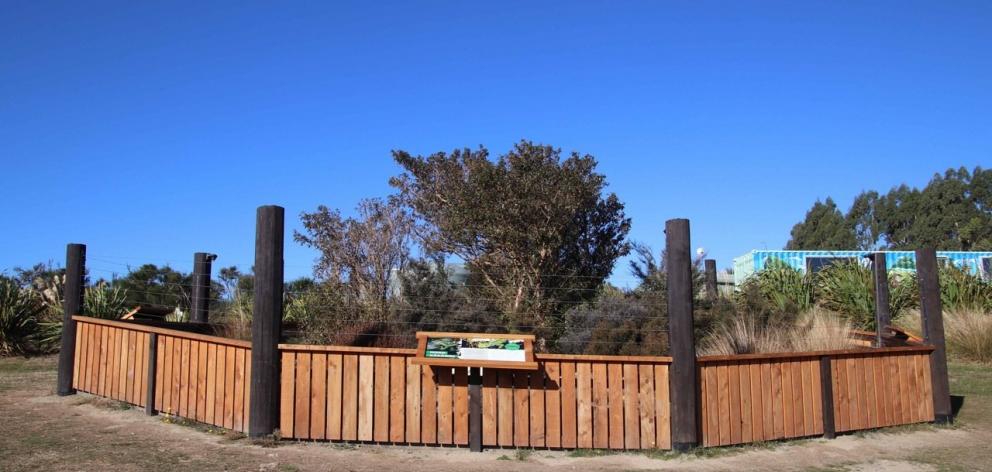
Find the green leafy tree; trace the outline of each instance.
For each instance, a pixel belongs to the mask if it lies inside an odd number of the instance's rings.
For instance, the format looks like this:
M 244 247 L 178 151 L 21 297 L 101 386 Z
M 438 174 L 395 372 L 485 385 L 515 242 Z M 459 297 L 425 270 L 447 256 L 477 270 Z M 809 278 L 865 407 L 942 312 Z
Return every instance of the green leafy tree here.
M 559 149 L 522 140 L 508 153 L 492 161 L 486 148 L 456 150 L 449 154 L 439 152 L 425 157 L 412 155 L 404 151 L 393 151 L 394 159 L 406 172 L 390 181 L 424 225 L 420 235 L 428 251 L 454 255 L 465 261 L 473 275 L 470 280 L 484 296 L 498 300 L 507 327 L 536 326 L 543 336 L 555 337 L 563 326 L 555 316 L 570 304 L 594 297 L 597 289 L 611 272 L 616 260 L 629 251 L 625 239 L 630 227 L 623 205 L 614 193 L 605 194 L 606 178 L 596 171 L 596 161 L 593 156 L 574 153 L 563 159 Z
M 786 245 L 786 249 L 793 250 L 807 249 L 812 250 L 849 249 L 856 247 L 858 242 L 852 227 L 844 215 L 837 207 L 834 201 L 829 197 L 823 202 L 817 201 L 807 213 L 804 221 L 796 224 L 791 231 L 791 238 Z

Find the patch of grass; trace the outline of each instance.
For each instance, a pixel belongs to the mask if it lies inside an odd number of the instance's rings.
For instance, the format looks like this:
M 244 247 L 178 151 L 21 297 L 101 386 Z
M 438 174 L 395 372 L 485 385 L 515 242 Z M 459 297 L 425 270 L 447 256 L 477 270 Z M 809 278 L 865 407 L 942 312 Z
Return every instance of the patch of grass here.
M 680 452 L 672 450 L 654 449 L 639 451 L 639 453 L 649 458 L 661 460 L 684 459 L 705 459 L 731 456 L 757 450 L 767 450 L 786 444 L 790 445 L 799 444 L 807 440 L 802 439 L 785 442 L 765 442 L 765 441 L 739 445 L 715 447 L 697 447 L 685 452 Z
M 504 454 L 504 455 L 499 456 L 496 460 L 500 460 L 507 461 L 513 460 L 510 457 Z
M 518 461 L 525 461 L 532 455 L 534 451 L 530 449 L 517 449 L 515 452 L 515 459 Z
M 618 453 L 612 450 L 598 449 L 577 449 L 572 451 L 567 456 L 577 458 L 588 457 L 598 457 L 603 456 L 614 455 Z
M 88 405 L 98 408 L 113 411 L 125 411 L 129 410 L 133 407 L 128 403 L 116 400 L 93 396 L 85 395 L 72 400 L 71 404 L 75 406 Z

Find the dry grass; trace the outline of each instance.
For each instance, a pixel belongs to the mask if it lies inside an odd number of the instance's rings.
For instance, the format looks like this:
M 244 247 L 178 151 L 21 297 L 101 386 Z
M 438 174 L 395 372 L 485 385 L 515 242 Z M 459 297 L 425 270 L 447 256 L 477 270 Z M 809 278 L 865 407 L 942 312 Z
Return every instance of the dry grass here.
M 844 316 L 819 308 L 814 308 L 797 317 L 794 323 L 777 325 L 763 324 L 748 315 L 733 318 L 724 323 L 719 324 L 702 342 L 700 349 L 701 355 L 726 355 L 781 352 L 803 352 L 842 349 L 848 349 L 855 346 L 851 338 L 852 324 Z
M 946 346 L 949 355 L 955 359 L 975 361 L 985 363 L 992 363 L 992 314 L 969 308 L 958 308 L 943 311 L 943 318 Z M 921 332 L 920 310 L 911 310 L 896 320 L 896 324 L 909 332 L 916 334 Z

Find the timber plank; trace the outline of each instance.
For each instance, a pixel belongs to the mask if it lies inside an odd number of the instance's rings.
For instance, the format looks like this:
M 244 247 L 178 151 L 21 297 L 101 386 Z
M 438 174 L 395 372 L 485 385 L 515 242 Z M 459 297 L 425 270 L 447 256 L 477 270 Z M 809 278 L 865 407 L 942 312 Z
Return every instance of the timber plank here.
M 656 364 L 653 366 L 655 373 L 655 401 L 657 439 L 656 446 L 661 449 L 671 449 L 670 411 L 669 368 L 667 364 Z
M 197 401 L 196 412 L 197 410 L 196 420 L 200 422 L 206 422 L 207 415 L 206 410 L 208 367 L 207 361 L 209 350 L 213 343 L 202 342 L 199 347 L 197 362 L 198 366 L 197 373 L 197 386 L 196 397 Z
M 820 435 L 824 433 L 823 425 L 822 392 L 823 387 L 820 372 L 820 365 L 818 360 L 809 360 L 809 366 L 812 377 L 812 395 L 811 400 L 813 412 L 813 435 Z
M 72 386 L 75 389 L 79 390 L 79 378 L 81 355 L 83 332 L 85 324 L 83 323 L 77 323 L 77 329 L 75 333 L 74 356 Z
M 217 345 L 212 343 L 208 343 L 206 351 L 206 363 L 205 374 L 206 376 L 204 414 L 203 422 L 208 423 L 214 423 L 215 413 L 216 382 L 217 370 L 216 357 Z M 285 434 L 286 430 L 284 430 L 280 427 L 281 431 Z M 285 381 L 280 384 L 286 386 Z M 279 361 L 282 362 L 283 358 L 282 356 Z
M 705 430 L 705 445 L 710 445 L 715 446 L 721 444 L 720 433 L 720 416 L 719 412 L 720 400 L 719 395 L 720 385 L 718 368 L 720 364 L 714 363 L 703 367 L 703 373 L 705 376 L 705 387 L 706 391 L 705 396 L 707 422 Z
M 836 399 L 835 404 L 835 411 L 836 431 L 850 431 L 850 411 L 848 398 L 849 386 L 847 379 L 846 359 L 840 359 L 832 359 L 832 365 L 834 369 L 834 394 Z
M 123 330 L 115 329 L 111 329 L 110 340 L 111 338 L 110 355 L 110 374 L 106 396 L 119 400 L 125 398 L 122 394 L 126 388 L 124 381 L 126 376 L 121 374 L 123 363 L 123 369 L 126 373 L 127 361 L 126 355 L 127 349 L 126 340 L 126 336 L 122 336 Z
M 498 371 L 491 369 L 483 369 L 482 388 L 482 444 L 485 446 L 494 446 L 498 445 L 497 427 L 498 417 Z
M 513 418 L 514 414 L 513 383 L 513 378 L 510 371 L 502 370 L 498 370 L 497 410 L 498 421 L 497 432 L 498 446 L 513 446 Z
M 281 381 L 280 404 L 280 431 L 283 436 L 288 438 L 295 437 L 294 428 L 295 384 L 295 358 L 296 354 L 292 352 L 281 352 Z M 218 362 L 224 359 L 223 346 L 218 346 Z M 218 387 L 217 392 L 223 392 L 223 388 Z
M 916 405 L 919 397 L 916 388 L 915 376 L 909 365 L 909 355 L 896 356 L 899 360 L 900 379 L 904 379 L 906 387 L 906 393 L 903 397 L 903 403 L 905 411 L 904 417 L 908 423 L 913 423 L 919 421 L 916 412 Z
M 343 395 L 343 381 L 342 377 L 343 367 L 343 355 L 331 353 L 327 355 L 327 379 L 326 392 L 327 396 L 326 401 L 326 422 L 325 427 L 326 435 L 326 439 L 333 440 L 338 440 L 342 439 L 342 411 L 344 402 Z
M 867 428 L 877 428 L 881 426 L 879 419 L 878 404 L 874 379 L 873 364 L 873 356 L 865 356 L 859 360 L 863 367 L 864 376 L 863 381 L 865 387 L 866 405 Z
M 453 443 L 457 445 L 468 445 L 468 411 L 469 407 L 468 390 L 468 369 L 465 367 L 457 367 L 454 369 L 453 406 Z
M 800 370 L 802 397 L 802 416 L 803 424 L 802 428 L 806 437 L 814 434 L 814 405 L 812 396 L 812 392 L 814 387 L 812 370 L 813 366 L 812 361 L 808 360 L 802 360 L 797 363 Z
M 885 375 L 883 365 L 881 361 L 882 356 L 876 355 L 869 358 L 872 365 L 872 379 L 875 389 L 875 397 L 877 417 L 879 426 L 883 427 L 889 425 L 888 400 L 886 393 L 886 388 L 883 380 Z
M 311 360 L 311 353 L 297 353 L 294 379 L 295 383 L 293 400 L 294 404 L 293 408 L 294 414 L 292 437 L 299 439 L 310 439 L 310 433 Z
M 181 415 L 180 410 L 181 401 L 182 375 L 182 351 L 183 339 L 174 337 L 172 339 L 172 354 L 171 358 L 172 368 L 172 378 L 170 404 L 170 413 L 176 415 Z
M 163 378 L 169 378 L 165 375 L 164 366 L 166 347 L 165 342 L 167 337 L 162 337 L 158 339 L 156 349 L 157 351 L 155 357 L 156 364 L 155 393 L 155 410 L 162 411 L 163 409 L 163 389 L 164 383 Z
M 903 404 L 902 400 L 903 392 L 903 387 L 900 381 L 900 374 L 897 360 L 895 356 L 887 356 L 887 372 L 889 372 L 889 376 L 891 392 L 890 393 L 892 400 L 894 416 L 894 425 L 899 425 L 906 423 L 903 412 Z
M 801 366 L 798 360 L 794 360 L 787 363 L 792 372 L 793 394 L 794 430 L 794 437 L 800 437 L 805 435 L 805 427 L 803 399 L 803 382 Z
M 783 413 L 783 421 L 784 437 L 788 438 L 795 437 L 795 421 L 794 394 L 795 396 L 791 364 L 787 359 L 777 362 L 782 376 L 782 391 Z
M 765 441 L 763 410 L 764 411 L 761 368 L 761 363 L 757 361 L 750 361 L 749 366 L 750 386 L 749 397 L 751 400 L 751 424 L 752 434 L 751 436 L 754 441 Z
M 405 438 L 408 443 L 421 443 L 421 429 L 422 421 L 421 417 L 422 405 L 421 366 L 417 365 L 411 363 L 412 357 L 405 357 L 406 373 L 406 425 Z
M 344 355 L 342 360 L 343 364 L 342 371 L 342 400 L 341 405 L 342 426 L 341 439 L 346 440 L 358 440 L 358 435 L 359 409 L 358 405 L 359 375 L 359 359 L 357 355 Z
M 575 375 L 576 379 L 577 425 L 577 447 L 582 448 L 589 448 L 593 447 L 592 420 L 591 364 L 583 362 L 576 364 L 576 371 Z
M 607 363 L 595 363 L 591 367 L 593 422 L 593 448 L 609 448 L 610 430 L 609 426 L 610 418 L 610 411 L 617 411 L 617 405 L 610 405 L 607 371 Z M 621 375 L 621 364 L 611 364 L 611 367 L 615 367 L 618 381 Z M 619 445 L 622 449 L 622 439 Z M 621 405 L 619 411 L 623 411 Z
M 609 426 L 608 431 L 604 424 L 604 433 L 608 433 L 609 441 L 609 447 L 613 449 L 624 449 L 623 380 L 623 365 L 618 363 L 612 363 L 608 365 L 608 408 L 610 413 L 608 417 Z
M 780 439 L 786 437 L 785 430 L 785 415 L 783 403 L 784 389 L 782 366 L 780 362 L 770 363 L 772 388 L 773 428 L 773 435 L 772 439 Z
M 530 380 L 529 401 L 530 412 L 529 421 L 530 426 L 529 441 L 531 447 L 545 447 L 546 442 L 545 437 L 545 388 L 544 369 L 539 369 L 529 373 Z
M 740 444 L 742 436 L 742 419 L 740 391 L 740 384 L 741 384 L 739 367 L 737 362 L 730 362 L 727 366 L 727 370 L 729 382 L 728 386 L 729 396 L 729 414 L 725 420 L 730 423 L 730 444 Z
M 190 348 L 190 340 L 186 339 L 181 339 L 181 358 L 180 363 L 181 367 L 179 391 L 179 416 L 189 418 L 189 408 L 188 410 L 190 379 L 189 374 Z
M 743 361 L 737 366 L 739 378 L 740 394 L 739 392 L 740 400 L 741 442 L 746 443 L 753 442 L 753 430 L 752 417 L 754 409 L 751 394 L 751 379 L 750 375 L 752 361 Z
M 422 442 L 428 444 L 437 444 L 437 389 L 436 382 L 432 368 L 429 366 L 421 366 L 422 400 L 423 409 L 421 417 L 422 419 L 422 427 L 421 432 Z
M 452 407 L 453 400 L 452 383 L 452 367 L 436 367 L 437 389 L 437 408 L 438 412 L 437 417 L 437 440 L 439 444 L 449 445 L 453 443 L 453 416 Z
M 390 360 L 388 356 L 384 355 L 376 355 L 374 358 L 374 377 L 373 404 L 373 440 L 379 442 L 384 442 L 389 440 L 389 430 L 390 408 L 389 402 L 390 396 Z
M 655 380 L 653 366 L 646 364 L 635 365 L 638 371 L 638 396 L 637 401 L 639 417 L 640 433 L 640 443 L 639 447 L 642 449 L 653 449 L 657 447 L 655 426 L 656 416 L 654 400 L 654 386 Z
M 370 355 L 360 355 L 358 358 L 358 409 L 357 422 L 358 440 L 367 441 L 373 441 L 373 419 L 374 381 L 374 356 Z
M 406 369 L 406 358 L 401 356 L 390 356 L 390 369 L 389 418 L 389 441 L 396 443 L 404 442 L 405 437 L 406 391 L 406 381 L 405 377 Z
M 561 446 L 564 448 L 573 448 L 577 446 L 577 411 L 576 388 L 576 366 L 574 362 L 562 362 L 560 365 L 561 377 L 561 414 L 562 442 Z
M 225 389 L 224 412 L 224 427 L 228 429 L 233 429 L 234 423 L 234 406 L 235 378 L 236 348 L 229 346 L 225 351 Z M 294 432 L 298 425 L 294 425 Z
M 625 421 L 624 436 L 625 449 L 638 449 L 640 446 L 640 431 L 638 405 L 637 405 L 639 384 L 638 375 L 638 370 L 635 364 L 623 364 L 624 386 L 624 415 Z
M 521 447 L 525 447 L 529 445 L 529 398 L 528 391 L 529 377 L 528 372 L 520 371 L 513 371 L 514 420 L 514 446 Z
M 187 408 L 188 418 L 197 419 L 197 410 L 198 398 L 197 391 L 199 388 L 199 367 L 198 363 L 200 344 L 198 341 L 192 340 L 190 344 L 189 390 L 187 394 Z
M 326 417 L 327 393 L 326 389 L 327 385 L 327 355 L 323 353 L 312 353 L 311 356 L 310 403 L 310 426 L 309 437 L 318 440 L 326 439 Z
M 546 431 L 546 447 L 555 448 L 561 447 L 561 427 L 560 364 L 557 362 L 550 361 L 543 363 L 546 381 L 544 393 L 545 395 L 545 409 L 546 417 L 545 421 Z

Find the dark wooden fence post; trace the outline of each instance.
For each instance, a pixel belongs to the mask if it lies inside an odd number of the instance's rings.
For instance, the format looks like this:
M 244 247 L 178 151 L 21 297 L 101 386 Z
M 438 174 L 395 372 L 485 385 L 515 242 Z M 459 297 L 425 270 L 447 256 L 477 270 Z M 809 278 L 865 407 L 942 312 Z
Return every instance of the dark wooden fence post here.
M 699 445 L 698 415 L 699 415 L 697 394 L 698 376 L 694 337 L 693 316 L 693 296 L 689 221 L 685 219 L 667 220 L 665 227 L 666 239 L 667 302 L 669 321 L 669 342 L 672 359 L 670 381 L 671 415 L 671 425 L 673 449 L 683 452 Z
M 280 340 L 283 309 L 283 292 L 284 208 L 271 205 L 258 208 L 256 222 L 254 300 L 252 327 L 252 339 L 250 409 L 249 436 L 255 438 L 271 435 L 278 423 L 280 400 L 280 362 L 278 344 Z
M 930 360 L 934 414 L 936 423 L 951 423 L 953 414 L 950 399 L 945 342 L 936 253 L 934 248 L 916 250 L 916 265 L 919 284 L 922 328 L 925 343 L 932 345 L 934 349 L 930 355 Z
M 482 380 L 480 367 L 469 367 L 469 392 L 469 443 L 470 451 L 475 452 L 482 452 L 482 395 L 481 388 Z
M 718 287 L 716 261 L 713 259 L 707 259 L 704 261 L 705 283 L 705 287 L 706 295 L 709 300 L 715 300 L 718 296 Z
M 149 333 L 149 341 L 147 361 L 147 383 L 145 411 L 147 415 L 156 415 L 157 411 L 155 408 L 155 401 L 157 358 L 157 348 L 158 342 L 157 337 L 157 333 Z
M 209 311 L 211 276 L 211 268 L 212 262 L 216 257 L 216 255 L 200 252 L 194 253 L 194 261 L 192 283 L 192 293 L 191 314 L 190 321 L 198 323 L 207 323 L 209 319 Z
M 889 288 L 885 253 L 877 252 L 869 256 L 872 262 L 873 268 L 875 295 L 876 346 L 877 347 L 884 347 L 883 335 L 886 329 L 891 323 L 890 303 Z
M 821 402 L 823 425 L 823 436 L 829 439 L 833 439 L 836 434 L 836 430 L 834 414 L 833 392 L 832 385 L 832 374 L 831 361 L 829 356 L 820 356 L 820 363 L 821 395 Z
M 75 351 L 77 324 L 71 317 L 82 314 L 85 268 L 85 257 L 86 247 L 82 244 L 68 244 L 66 256 L 66 270 L 64 291 L 62 335 L 59 357 L 57 380 L 57 395 L 62 396 L 76 394 L 72 382 L 75 359 Z

